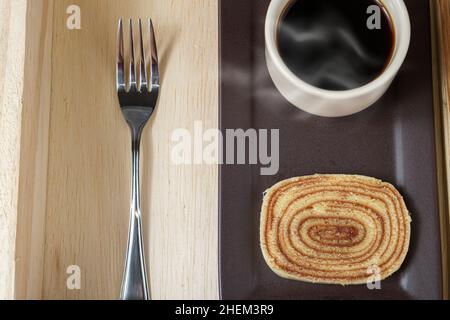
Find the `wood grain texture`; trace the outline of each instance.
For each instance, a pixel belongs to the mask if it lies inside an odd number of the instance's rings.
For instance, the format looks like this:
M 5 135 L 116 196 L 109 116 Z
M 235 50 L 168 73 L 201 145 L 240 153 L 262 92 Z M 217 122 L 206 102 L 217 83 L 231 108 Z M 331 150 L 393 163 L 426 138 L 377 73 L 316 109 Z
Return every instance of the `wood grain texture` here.
M 115 63 L 117 24 L 118 18 L 152 17 L 155 25 L 162 77 L 162 88 L 158 109 L 144 133 L 142 158 L 142 200 L 149 270 L 153 299 L 214 299 L 218 297 L 217 226 L 217 167 L 204 165 L 178 166 L 171 162 L 171 133 L 178 128 L 193 129 L 194 121 L 202 121 L 204 128 L 218 128 L 218 13 L 217 0 L 130 1 L 110 0 L 49 1 L 29 0 L 30 43 L 26 62 L 32 67 L 26 76 L 22 146 L 26 146 L 21 165 L 21 200 L 19 208 L 18 273 L 16 280 L 16 297 L 52 299 L 117 299 L 120 288 L 128 229 L 131 159 L 130 133 L 120 111 L 115 90 Z M 68 290 L 66 286 L 66 268 L 78 264 L 82 273 L 81 290 Z M 81 30 L 66 29 L 66 8 L 74 3 L 81 8 Z
M 218 297 L 217 214 L 217 167 L 204 165 L 176 166 L 170 162 L 171 133 L 177 128 L 186 128 L 192 131 L 195 120 L 202 121 L 205 128 L 218 127 L 218 4 L 216 0 L 56 0 L 29 0 L 27 12 L 24 0 L 0 0 L 0 59 L 4 62 L 0 66 L 0 243 L 7 245 L 0 248 L 0 298 L 117 299 L 119 290 L 123 264 L 129 211 L 130 147 L 129 134 L 118 107 L 114 90 L 114 59 L 117 17 L 152 17 L 155 23 L 162 70 L 162 94 L 158 110 L 146 131 L 143 141 L 143 210 L 153 298 L 161 299 L 196 298 L 214 299 Z M 438 0 L 442 10 L 445 56 L 450 59 L 450 0 Z M 72 4 L 80 5 L 82 12 L 82 29 L 71 31 L 65 27 L 66 7 Z M 66 267 L 76 264 L 82 268 L 82 288 L 79 292 L 66 289 Z M 17 245 L 15 250 L 16 211 L 18 212 Z M 446 62 L 447 78 L 450 84 L 450 62 Z M 21 93 L 23 84 L 23 110 L 21 119 Z M 27 67 L 24 73 L 21 67 L 24 61 Z M 25 32 L 27 48 L 23 45 Z
M 45 242 L 43 299 L 86 299 L 114 299 L 118 297 L 122 274 L 129 214 L 131 138 L 118 106 L 115 90 L 115 62 L 117 23 L 118 18 L 153 17 L 161 63 L 162 80 L 159 106 L 144 134 L 143 140 L 142 179 L 143 213 L 152 293 L 155 299 L 217 298 L 217 168 L 213 166 L 176 166 L 171 163 L 171 134 L 175 128 L 192 128 L 195 119 L 203 121 L 205 127 L 217 127 L 218 111 L 218 66 L 217 2 L 212 0 L 185 1 L 181 0 L 158 1 L 61 0 L 55 1 L 53 26 L 52 91 L 51 98 Z M 79 292 L 66 290 L 66 267 L 77 264 L 82 269 L 82 288 Z M 82 30 L 69 30 L 65 27 L 67 6 L 79 4 L 82 14 Z
M 447 95 L 450 93 L 450 0 L 439 0 L 441 17 L 440 21 L 441 25 L 442 35 L 442 40 L 441 42 L 444 66 L 444 73 L 448 76 L 444 77 L 446 78 Z M 447 98 L 447 107 L 450 107 L 449 103 Z M 448 120 L 450 123 L 450 118 Z
M 38 299 L 42 297 L 43 279 L 43 264 L 45 240 L 46 197 L 50 108 L 52 64 L 52 36 L 53 0 L 45 1 L 28 1 L 27 8 L 26 40 L 25 65 L 23 88 L 22 123 L 19 192 L 17 211 L 16 264 L 15 283 L 15 297 L 21 299 Z
M 25 41 L 25 34 L 24 29 L 25 23 L 26 1 L 22 0 L 12 1 L 2 1 L 0 3 L 0 122 L 0 299 L 12 299 L 14 291 L 15 249 L 16 228 L 19 167 L 18 162 L 20 150 L 21 95 L 22 97 Z
M 444 91 L 443 95 L 444 103 L 447 108 L 447 115 L 449 115 L 447 124 L 450 129 L 450 103 L 449 105 L 450 97 L 450 0 L 439 0 L 441 17 L 440 15 L 441 30 L 442 36 L 440 43 L 441 47 L 441 52 L 443 57 L 442 64 L 442 68 Z M 450 145 L 450 130 L 448 130 L 448 134 L 447 141 Z M 447 164 L 449 174 L 450 172 L 450 163 Z
M 437 101 L 441 107 L 442 122 L 442 135 L 437 135 L 438 139 L 442 136 L 443 154 L 436 158 L 443 163 L 439 178 L 442 182 L 441 185 L 446 185 L 443 176 L 447 178 L 446 189 L 441 188 L 440 192 L 443 196 L 440 197 L 441 217 L 442 261 L 444 273 L 443 277 L 444 287 L 444 297 L 449 299 L 450 275 L 450 254 L 449 250 L 450 246 L 450 188 L 449 184 L 450 178 L 450 104 L 449 106 L 450 92 L 450 0 L 441 0 L 437 3 L 438 11 L 436 24 L 437 34 L 437 39 L 435 49 L 439 55 L 437 63 L 440 68 L 435 71 L 439 86 L 437 89 Z M 446 197 L 447 201 L 442 201 L 442 197 Z

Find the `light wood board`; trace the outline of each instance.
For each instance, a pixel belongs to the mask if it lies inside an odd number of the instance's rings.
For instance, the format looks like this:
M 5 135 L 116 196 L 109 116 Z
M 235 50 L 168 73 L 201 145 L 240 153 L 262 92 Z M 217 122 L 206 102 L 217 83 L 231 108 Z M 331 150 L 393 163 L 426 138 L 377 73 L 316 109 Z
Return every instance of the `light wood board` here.
M 171 134 L 176 127 L 192 130 L 195 120 L 202 121 L 205 128 L 217 128 L 218 114 L 218 2 L 214 0 L 55 0 L 30 0 L 26 11 L 26 0 L 0 0 L 0 59 L 6 63 L 0 64 L 0 225 L 0 298 L 117 299 L 120 287 L 129 211 L 130 146 L 128 130 L 120 114 L 114 90 L 114 60 L 117 17 L 153 17 L 156 29 L 163 77 L 160 105 L 151 124 L 146 130 L 143 142 L 143 208 L 152 292 L 155 299 L 218 299 L 217 212 L 217 167 L 208 165 L 176 166 L 170 162 Z M 82 30 L 71 31 L 66 28 L 66 8 L 72 4 L 80 5 L 82 12 Z M 78 291 L 66 290 L 66 267 L 79 264 L 82 274 L 82 288 Z M 443 10 L 444 50 L 450 58 L 450 5 L 448 0 L 439 0 Z M 450 63 L 446 63 L 447 73 L 450 78 Z M 18 223 L 16 249 L 16 218 Z
M 142 161 L 142 200 L 149 270 L 153 299 L 218 299 L 217 234 L 217 167 L 208 165 L 178 166 L 171 162 L 172 132 L 178 128 L 192 129 L 195 121 L 202 121 L 205 128 L 216 128 L 218 120 L 218 2 L 211 0 L 132 1 L 90 0 L 45 2 L 34 0 L 32 9 L 51 19 L 35 17 L 33 22 L 51 41 L 35 48 L 41 68 L 31 77 L 35 79 L 51 74 L 45 82 L 50 86 L 38 88 L 42 95 L 25 102 L 24 109 L 35 114 L 28 120 L 42 118 L 23 129 L 29 137 L 21 143 L 38 146 L 23 157 L 21 183 L 22 204 L 19 208 L 19 227 L 18 256 L 17 297 L 52 299 L 118 299 L 122 274 L 129 214 L 130 170 L 130 135 L 119 108 L 115 91 L 115 63 L 117 22 L 118 18 L 152 17 L 156 31 L 162 77 L 159 106 L 144 134 Z M 66 268 L 74 264 L 81 268 L 81 290 L 68 290 L 66 286 Z M 81 30 L 66 29 L 67 7 L 76 3 L 81 9 Z M 30 204 L 32 195 L 36 196 L 36 203 Z

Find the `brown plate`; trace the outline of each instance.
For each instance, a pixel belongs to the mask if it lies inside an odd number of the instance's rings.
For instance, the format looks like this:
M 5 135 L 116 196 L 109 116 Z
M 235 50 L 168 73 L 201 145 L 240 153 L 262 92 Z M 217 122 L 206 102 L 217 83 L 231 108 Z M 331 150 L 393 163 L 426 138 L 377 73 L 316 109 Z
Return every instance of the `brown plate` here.
M 429 3 L 425 0 L 406 0 L 412 23 L 412 36 L 409 54 L 399 74 L 386 95 L 373 106 L 358 114 L 343 118 L 323 118 L 310 115 L 290 105 L 275 88 L 267 72 L 264 54 L 264 22 L 269 0 L 221 0 L 221 85 L 220 122 L 222 131 L 228 128 L 280 129 L 280 170 L 276 176 L 260 176 L 260 166 L 244 165 L 222 165 L 220 171 L 220 263 L 221 295 L 222 299 L 441 299 L 443 294 L 438 201 L 432 77 L 432 59 Z M 399 271 L 381 283 L 381 290 L 369 290 L 365 285 L 345 286 L 312 284 L 283 279 L 274 274 L 264 261 L 259 244 L 259 219 L 263 192 L 275 183 L 286 178 L 316 173 L 350 173 L 376 177 L 394 184 L 403 195 L 413 218 L 410 250 L 404 263 Z

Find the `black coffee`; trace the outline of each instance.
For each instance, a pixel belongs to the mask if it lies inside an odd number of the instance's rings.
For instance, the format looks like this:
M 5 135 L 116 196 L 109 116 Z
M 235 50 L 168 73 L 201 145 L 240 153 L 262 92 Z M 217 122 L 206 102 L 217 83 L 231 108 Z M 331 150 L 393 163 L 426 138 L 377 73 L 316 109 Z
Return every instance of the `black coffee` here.
M 285 63 L 291 71 L 304 81 L 316 87 L 329 90 L 347 90 L 360 87 L 372 81 L 382 73 L 390 61 L 394 46 L 395 35 L 388 14 L 380 2 L 372 0 L 297 0 L 289 4 L 279 22 L 278 43 L 280 54 Z M 377 5 L 381 10 L 379 15 L 373 16 L 373 12 L 367 14 L 368 6 Z M 381 23 L 376 25 L 376 21 Z

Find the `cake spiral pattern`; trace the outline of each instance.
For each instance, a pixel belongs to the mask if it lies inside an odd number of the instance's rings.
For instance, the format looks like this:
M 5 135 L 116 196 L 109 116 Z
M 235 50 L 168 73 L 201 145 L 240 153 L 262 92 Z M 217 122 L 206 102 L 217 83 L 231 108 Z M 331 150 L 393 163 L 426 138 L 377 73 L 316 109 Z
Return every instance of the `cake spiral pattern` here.
M 408 251 L 410 236 L 410 217 L 402 197 L 392 185 L 370 177 L 351 175 L 314 175 L 288 179 L 278 183 L 266 191 L 262 207 L 260 233 L 262 251 L 265 259 L 272 270 L 281 277 L 309 282 L 347 285 L 366 283 L 374 269 L 378 272 L 379 280 L 385 279 L 400 268 Z

